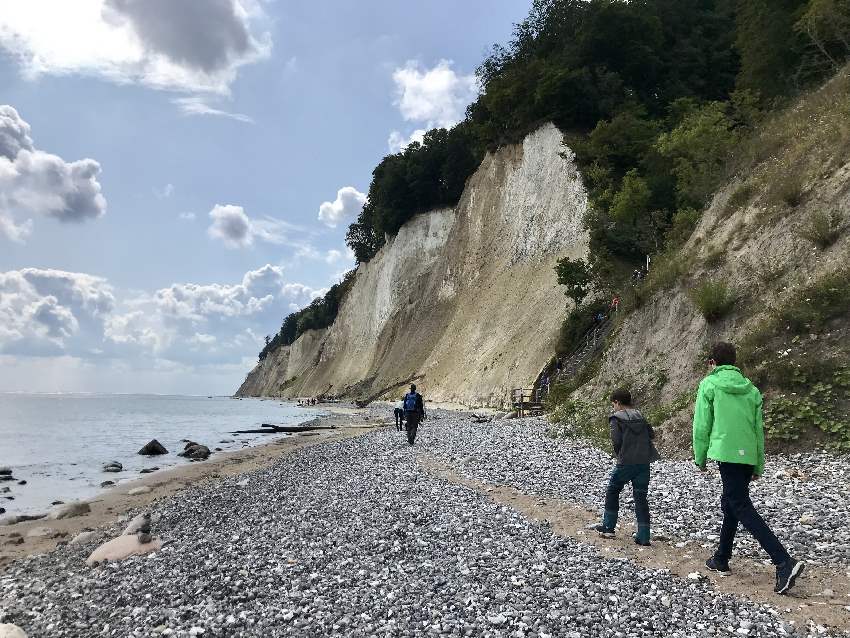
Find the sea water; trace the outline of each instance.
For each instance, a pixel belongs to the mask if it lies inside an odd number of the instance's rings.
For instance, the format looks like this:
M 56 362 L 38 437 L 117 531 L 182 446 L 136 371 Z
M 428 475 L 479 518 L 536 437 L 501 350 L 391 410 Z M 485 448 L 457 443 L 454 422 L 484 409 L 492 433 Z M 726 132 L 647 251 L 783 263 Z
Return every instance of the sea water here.
M 0 491 L 9 486 L 10 492 L 0 493 L 0 505 L 9 514 L 48 511 L 51 502 L 92 498 L 102 491 L 101 482 L 111 480 L 117 483 L 139 478 L 142 468 L 158 467 L 162 469 L 190 462 L 177 456 L 184 446 L 183 439 L 195 441 L 212 449 L 236 450 L 286 436 L 282 434 L 230 434 L 235 431 L 260 428 L 263 423 L 292 425 L 322 415 L 321 411 L 278 401 L 220 397 L 136 395 L 23 394 L 0 394 L 0 467 L 7 466 L 13 470 L 15 481 L 0 482 Z M 156 439 L 168 449 L 168 455 L 145 457 L 136 453 L 152 439 Z M 102 467 L 109 461 L 118 461 L 125 467 L 121 473 L 104 473 Z

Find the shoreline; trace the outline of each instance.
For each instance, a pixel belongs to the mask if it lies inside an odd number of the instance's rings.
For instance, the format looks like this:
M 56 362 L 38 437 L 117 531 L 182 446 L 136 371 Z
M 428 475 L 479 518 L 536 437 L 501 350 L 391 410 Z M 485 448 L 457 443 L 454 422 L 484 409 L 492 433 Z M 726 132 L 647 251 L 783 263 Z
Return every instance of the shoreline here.
M 367 411 L 324 404 L 319 407 L 330 413 L 316 419 L 337 429 L 298 433 L 250 446 L 237 450 L 218 452 L 205 461 L 189 462 L 135 478 L 107 488 L 95 498 L 81 500 L 91 507 L 90 513 L 81 516 L 57 520 L 40 519 L 0 526 L 0 574 L 14 561 L 52 551 L 60 544 L 68 542 L 81 532 L 103 530 L 126 518 L 130 512 L 144 508 L 163 499 L 172 497 L 185 488 L 206 482 L 211 483 L 222 478 L 246 473 L 268 466 L 280 458 L 302 448 L 353 437 L 386 425 Z M 150 488 L 150 492 L 130 496 L 129 491 L 139 487 Z

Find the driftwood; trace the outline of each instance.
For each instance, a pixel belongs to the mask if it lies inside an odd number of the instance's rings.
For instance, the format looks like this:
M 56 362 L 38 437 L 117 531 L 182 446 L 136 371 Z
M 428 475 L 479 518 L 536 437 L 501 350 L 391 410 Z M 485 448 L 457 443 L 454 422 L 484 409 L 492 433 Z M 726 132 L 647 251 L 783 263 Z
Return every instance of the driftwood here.
M 371 401 L 367 399 L 368 400 L 355 400 L 354 403 L 357 408 L 364 408 L 368 406 Z
M 297 425 L 287 426 L 271 424 L 263 424 L 260 429 L 243 430 L 232 432 L 230 434 L 238 434 L 257 433 L 261 434 L 278 433 L 294 433 L 321 430 L 329 430 L 336 429 L 332 426 L 308 425 Z
M 481 415 L 472 412 L 471 419 L 476 423 L 485 423 L 489 422 L 493 420 L 493 416 Z

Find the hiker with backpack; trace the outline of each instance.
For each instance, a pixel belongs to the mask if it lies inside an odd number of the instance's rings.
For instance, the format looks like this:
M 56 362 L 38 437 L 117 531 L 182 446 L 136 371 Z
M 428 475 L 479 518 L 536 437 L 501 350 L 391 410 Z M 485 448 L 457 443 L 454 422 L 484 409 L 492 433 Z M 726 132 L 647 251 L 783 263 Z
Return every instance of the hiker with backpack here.
M 706 567 L 712 571 L 727 573 L 739 522 L 748 530 L 770 557 L 776 568 L 775 593 L 783 594 L 793 587 L 804 566 L 804 562 L 793 559 L 754 507 L 749 492 L 750 483 L 762 476 L 765 467 L 762 397 L 758 389 L 735 367 L 736 351 L 733 343 L 719 342 L 712 347 L 708 364 L 711 371 L 701 382 L 698 389 L 693 424 L 693 447 L 695 463 L 701 471 L 705 471 L 707 458 L 718 462 L 722 485 L 721 506 L 723 517 L 718 547 L 713 556 L 706 561 Z
M 651 426 L 639 411 L 633 407 L 631 393 L 625 389 L 618 389 L 612 395 L 611 399 L 613 411 L 609 418 L 610 435 L 613 449 L 617 462 L 610 476 L 605 498 L 605 505 L 602 524 L 592 527 L 604 538 L 614 538 L 618 515 L 620 494 L 627 483 L 632 483 L 637 529 L 633 537 L 635 543 L 642 546 L 650 546 L 650 515 L 648 501 L 648 491 L 650 479 L 650 464 L 660 458 L 653 443 L 654 432 Z
M 412 446 L 414 443 L 418 426 L 421 420 L 425 418 L 425 410 L 422 395 L 417 392 L 415 384 L 411 384 L 409 393 L 404 396 L 403 403 L 404 418 L 406 426 L 408 444 Z

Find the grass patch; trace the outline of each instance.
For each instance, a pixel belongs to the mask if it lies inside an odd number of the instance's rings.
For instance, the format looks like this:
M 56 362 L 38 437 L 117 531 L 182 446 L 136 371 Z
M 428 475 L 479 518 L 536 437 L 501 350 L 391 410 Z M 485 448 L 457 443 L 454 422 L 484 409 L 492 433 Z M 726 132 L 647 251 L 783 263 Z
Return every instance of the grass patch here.
M 708 268 L 713 270 L 718 268 L 724 264 L 726 260 L 726 252 L 721 248 L 715 248 L 710 250 L 704 260 L 704 265 Z
M 786 273 L 787 267 L 781 263 L 764 259 L 765 260 L 753 265 L 753 269 L 757 277 L 761 283 L 767 285 L 775 282 Z
M 613 452 L 610 439 L 610 431 L 608 423 L 609 405 L 607 401 L 592 402 L 573 399 L 568 399 L 556 407 L 550 415 L 551 424 L 548 432 L 551 437 L 583 441 L 599 449 L 609 453 Z
M 737 299 L 735 295 L 727 285 L 721 281 L 706 280 L 697 285 L 690 293 L 690 297 L 708 323 L 712 323 L 718 321 L 728 315 L 732 310 Z
M 800 231 L 800 236 L 812 243 L 822 250 L 826 249 L 835 243 L 841 235 L 843 231 L 843 220 L 838 211 L 834 209 L 831 213 L 821 210 L 817 210 L 811 215 L 808 221 Z
M 803 200 L 805 181 L 799 167 L 787 165 L 782 165 L 771 178 L 769 195 L 772 203 L 782 206 L 783 205 L 793 209 L 800 205 Z
M 756 185 L 746 180 L 738 186 L 729 197 L 727 202 L 720 215 L 721 219 L 725 219 L 729 217 L 737 211 L 750 203 L 757 190 Z

